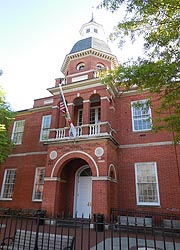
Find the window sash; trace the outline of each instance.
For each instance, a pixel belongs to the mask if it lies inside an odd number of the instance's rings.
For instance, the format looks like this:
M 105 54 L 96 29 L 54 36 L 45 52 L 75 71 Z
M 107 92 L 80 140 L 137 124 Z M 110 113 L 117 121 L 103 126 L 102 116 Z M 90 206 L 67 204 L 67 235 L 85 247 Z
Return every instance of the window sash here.
M 100 122 L 101 116 L 101 111 L 100 107 L 94 107 L 96 108 L 91 108 L 90 111 L 90 124 L 95 124 L 99 122 Z
M 13 130 L 12 134 L 11 139 L 14 144 L 20 144 L 22 143 L 22 139 L 24 131 L 25 120 L 21 120 L 19 121 L 15 121 L 14 123 Z
M 5 172 L 3 182 L 1 196 L 2 199 L 11 200 L 12 200 L 14 190 L 14 186 L 16 177 L 16 169 L 6 169 Z
M 159 191 L 157 174 L 157 170 L 156 163 L 154 162 L 150 162 L 148 163 L 136 163 L 135 166 L 136 189 L 136 193 L 137 205 L 160 205 L 159 195 Z
M 45 168 L 36 168 L 35 176 L 34 181 L 33 196 L 32 200 L 35 201 L 42 201 L 43 192 L 44 186 Z
M 84 110 L 80 109 L 79 108 L 78 113 L 77 125 L 80 126 L 83 124 L 83 111 Z
M 48 116 L 43 116 L 42 121 L 41 130 L 40 139 L 41 141 L 49 139 L 49 135 L 50 131 L 49 131 L 51 124 L 51 115 L 46 115 Z
M 138 101 L 135 101 L 131 103 L 132 119 L 133 131 L 144 131 L 151 130 L 151 124 L 152 126 L 151 117 L 151 111 L 150 107 L 147 107 L 147 103 L 146 105 L 147 100 L 142 100 Z M 144 109 L 143 107 L 137 107 L 134 105 L 138 103 L 142 104 L 144 105 Z

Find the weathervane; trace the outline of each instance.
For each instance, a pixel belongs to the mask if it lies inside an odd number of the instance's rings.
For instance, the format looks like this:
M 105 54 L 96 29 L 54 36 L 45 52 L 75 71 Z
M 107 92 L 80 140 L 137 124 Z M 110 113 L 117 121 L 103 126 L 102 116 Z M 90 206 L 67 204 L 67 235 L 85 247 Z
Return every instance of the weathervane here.
M 94 21 L 94 6 L 92 6 L 92 16 L 91 21 Z

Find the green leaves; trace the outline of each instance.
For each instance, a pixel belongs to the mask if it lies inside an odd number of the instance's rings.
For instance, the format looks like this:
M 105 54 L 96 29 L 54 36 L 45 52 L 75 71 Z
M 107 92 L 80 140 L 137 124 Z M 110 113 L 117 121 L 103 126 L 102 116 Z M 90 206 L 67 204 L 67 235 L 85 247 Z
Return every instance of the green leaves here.
M 7 104 L 5 100 L 4 93 L 0 87 L 0 164 L 3 162 L 8 155 L 13 145 L 12 145 L 8 131 L 10 125 L 13 119 L 14 115 L 14 114 L 11 110 L 9 105 Z
M 135 87 L 139 91 L 143 91 L 148 90 L 151 101 L 158 93 L 158 101 L 159 105 L 156 109 L 157 119 L 153 123 L 155 126 L 154 130 L 162 129 L 166 129 L 173 132 L 175 137 L 175 142 L 180 141 L 180 34 L 180 0 L 120 0 L 104 0 L 102 6 L 112 11 L 119 9 L 122 5 L 126 5 L 126 14 L 123 21 L 119 23 L 111 35 L 112 39 L 116 39 L 120 41 L 120 44 L 125 45 L 126 38 L 127 36 L 131 37 L 132 41 L 138 40 L 141 35 L 144 39 L 144 55 L 139 58 L 135 61 L 129 61 L 126 63 L 120 64 L 118 68 L 113 71 L 103 73 L 102 80 L 105 84 L 109 85 L 117 86 L 125 91 Z

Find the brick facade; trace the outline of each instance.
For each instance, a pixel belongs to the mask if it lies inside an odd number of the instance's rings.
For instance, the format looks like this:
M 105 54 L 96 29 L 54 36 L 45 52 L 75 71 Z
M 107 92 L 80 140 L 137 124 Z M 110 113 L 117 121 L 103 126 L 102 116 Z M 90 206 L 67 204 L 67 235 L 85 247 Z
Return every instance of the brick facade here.
M 20 111 L 17 114 L 15 121 L 25 120 L 22 142 L 15 146 L 11 154 L 3 164 L 0 170 L 0 184 L 1 192 L 0 207 L 46 209 L 49 214 L 71 213 L 75 216 L 78 209 L 83 212 L 83 207 L 78 206 L 82 189 L 79 184 L 89 167 L 92 173 L 87 175 L 92 184 L 92 189 L 87 187 L 85 200 L 89 194 L 90 200 L 86 201 L 88 208 L 86 207 L 92 217 L 94 213 L 103 213 L 107 218 L 111 208 L 116 208 L 159 211 L 180 211 L 180 146 L 172 144 L 173 135 L 164 131 L 156 133 L 150 130 L 134 132 L 132 125 L 132 117 L 131 102 L 149 98 L 148 93 L 140 94 L 134 90 L 119 96 L 109 91 L 100 81 L 97 75 L 96 65 L 101 64 L 106 68 L 112 68 L 115 60 L 113 55 L 91 48 L 72 54 L 65 58 L 63 69 L 65 76 L 65 83 L 63 87 L 63 91 L 73 123 L 78 132 L 76 139 L 69 137 L 69 130 L 65 115 L 59 111 L 59 90 L 58 83 L 62 79 L 56 79 L 55 85 L 49 89 L 51 96 L 36 100 L 32 109 Z M 139 205 L 137 201 L 137 189 L 135 175 L 135 163 L 152 163 L 156 163 L 159 197 L 159 205 Z M 33 200 L 33 194 L 36 168 L 45 168 L 45 172 L 42 199 Z M 9 198 L 3 197 L 4 179 L 6 169 L 16 169 L 16 177 L 13 191 Z M 44 141 L 40 140 L 42 121 L 43 117 L 51 114 L 51 122 L 49 136 Z M 152 112 L 152 121 L 155 117 L 156 97 L 154 97 Z M 100 121 L 90 122 L 90 115 L 95 119 L 100 112 Z M 77 69 L 77 65 L 83 62 L 85 66 L 80 73 Z M 78 126 L 79 115 L 82 109 L 82 125 Z M 100 110 L 97 113 L 97 105 Z M 95 113 L 91 113 L 92 108 Z

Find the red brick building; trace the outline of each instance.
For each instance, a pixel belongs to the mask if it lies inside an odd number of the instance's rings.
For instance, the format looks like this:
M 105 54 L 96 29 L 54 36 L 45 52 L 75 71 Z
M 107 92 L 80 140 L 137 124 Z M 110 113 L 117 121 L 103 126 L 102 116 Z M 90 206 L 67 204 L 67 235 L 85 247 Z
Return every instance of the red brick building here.
M 84 24 L 80 31 L 82 39 L 75 44 L 69 54 L 65 58 L 61 70 L 65 77 L 56 79 L 55 85 L 48 89 L 51 95 L 45 98 L 35 100 L 33 108 L 26 110 L 19 111 L 12 127 L 12 140 L 15 144 L 14 149 L 0 170 L 0 206 L 12 208 L 42 208 L 53 214 L 64 212 L 69 212 L 74 215 L 86 217 L 95 213 L 102 213 L 108 216 L 111 208 L 119 208 L 158 211 L 180 211 L 180 147 L 172 144 L 173 134 L 165 132 L 153 133 L 151 127 L 155 115 L 153 107 L 145 109 L 132 105 L 138 101 L 143 102 L 148 98 L 148 93 L 140 94 L 135 90 L 122 93 L 114 86 L 108 89 L 102 84 L 97 76 L 97 71 L 103 68 L 114 68 L 118 63 L 116 57 L 112 53 L 108 45 L 103 39 L 103 27 L 92 19 L 89 23 Z M 69 129 L 65 115 L 60 110 L 60 105 L 59 83 L 61 83 L 65 98 L 72 121 L 76 129 L 76 136 L 72 137 L 69 133 Z M 153 105 L 158 105 L 154 100 Z

